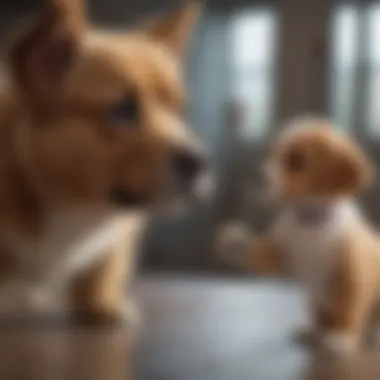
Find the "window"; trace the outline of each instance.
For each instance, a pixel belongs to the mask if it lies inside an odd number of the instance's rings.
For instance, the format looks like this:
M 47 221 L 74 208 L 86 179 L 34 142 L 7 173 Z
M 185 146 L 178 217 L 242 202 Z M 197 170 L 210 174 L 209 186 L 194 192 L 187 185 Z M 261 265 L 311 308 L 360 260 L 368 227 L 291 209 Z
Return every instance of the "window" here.
M 332 27 L 333 26 L 331 98 L 332 114 L 337 123 L 343 127 L 348 128 L 356 127 L 368 137 L 380 137 L 380 45 L 378 40 L 380 33 L 380 4 L 365 4 L 360 6 L 348 5 L 338 7 L 334 14 Z
M 367 58 L 368 82 L 367 91 L 365 117 L 366 115 L 366 125 L 368 128 L 370 133 L 380 136 L 380 46 L 379 42 L 380 30 L 380 5 L 372 5 L 367 10 L 365 16 L 366 20 L 366 24 L 368 27 L 368 46 Z
M 232 68 L 232 99 L 242 105 L 243 116 L 242 131 L 244 137 L 251 139 L 256 139 L 262 137 L 270 125 L 273 112 L 274 41 L 275 33 L 275 19 L 273 11 L 260 9 L 243 12 L 234 16 L 231 25 L 232 48 L 231 55 L 232 60 L 231 64 Z
M 357 44 L 358 38 L 358 10 L 353 6 L 343 6 L 336 9 L 333 15 L 332 32 L 332 61 L 331 90 L 331 114 L 336 123 L 343 128 L 352 128 L 355 120 L 355 96 L 356 70 L 358 62 L 358 48 Z

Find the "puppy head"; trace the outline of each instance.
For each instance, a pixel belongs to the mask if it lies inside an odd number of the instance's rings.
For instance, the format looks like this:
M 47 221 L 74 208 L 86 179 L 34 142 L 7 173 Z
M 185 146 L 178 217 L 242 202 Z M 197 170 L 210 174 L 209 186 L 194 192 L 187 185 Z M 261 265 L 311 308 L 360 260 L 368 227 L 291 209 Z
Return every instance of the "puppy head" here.
M 295 121 L 286 126 L 274 142 L 268 158 L 264 166 L 264 174 L 266 190 L 272 197 L 282 201 L 294 201 L 317 198 L 329 198 L 342 197 L 355 194 L 371 182 L 372 174 L 371 167 L 364 154 L 358 146 L 341 133 L 334 129 L 329 121 L 320 119 L 304 118 Z
M 85 20 L 81 0 L 50 0 L 42 14 L 15 37 L 9 51 L 9 65 L 18 118 L 16 123 L 17 151 L 21 166 L 39 193 L 55 202 L 107 202 L 128 207 L 150 205 L 160 199 L 173 197 L 178 194 L 190 195 L 199 176 L 205 167 L 205 159 L 199 143 L 186 127 L 182 114 L 186 95 L 182 81 L 182 64 L 185 48 L 198 12 L 198 6 L 191 4 L 167 17 L 125 32 L 110 33 L 93 30 Z

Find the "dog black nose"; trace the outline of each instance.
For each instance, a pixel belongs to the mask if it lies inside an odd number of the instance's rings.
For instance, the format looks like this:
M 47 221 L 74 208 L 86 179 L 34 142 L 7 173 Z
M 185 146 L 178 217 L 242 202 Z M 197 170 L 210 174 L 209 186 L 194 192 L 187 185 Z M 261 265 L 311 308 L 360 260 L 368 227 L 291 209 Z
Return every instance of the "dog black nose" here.
M 204 154 L 200 152 L 193 151 L 184 149 L 178 149 L 174 154 L 173 160 L 174 168 L 176 172 L 182 179 L 187 180 L 191 180 L 195 177 L 201 172 L 206 169 L 207 165 L 207 160 Z

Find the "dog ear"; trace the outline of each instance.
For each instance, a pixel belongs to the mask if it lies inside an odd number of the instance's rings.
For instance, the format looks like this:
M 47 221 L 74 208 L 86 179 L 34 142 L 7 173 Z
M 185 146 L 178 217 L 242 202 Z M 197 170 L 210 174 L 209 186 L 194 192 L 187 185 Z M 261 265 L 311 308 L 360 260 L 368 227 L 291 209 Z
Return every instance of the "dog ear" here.
M 155 40 L 166 45 L 172 52 L 181 56 L 185 52 L 193 29 L 199 16 L 201 9 L 200 3 L 196 2 L 191 2 L 186 4 L 180 9 L 174 11 L 167 16 L 161 19 L 155 20 L 148 25 L 144 27 L 144 32 L 149 36 Z
M 12 41 L 8 53 L 9 63 L 11 74 L 18 90 L 30 107 L 35 110 L 52 110 L 57 105 L 57 101 L 62 95 L 65 81 L 78 52 L 80 36 L 84 28 L 83 8 L 80 0 L 48 0 L 41 14 L 27 25 Z
M 335 169 L 331 171 L 332 179 L 335 189 L 339 192 L 352 193 L 356 193 L 370 185 L 372 183 L 374 175 L 373 167 L 364 153 L 357 147 L 351 144 L 343 147 L 337 153 L 336 164 L 331 166 Z

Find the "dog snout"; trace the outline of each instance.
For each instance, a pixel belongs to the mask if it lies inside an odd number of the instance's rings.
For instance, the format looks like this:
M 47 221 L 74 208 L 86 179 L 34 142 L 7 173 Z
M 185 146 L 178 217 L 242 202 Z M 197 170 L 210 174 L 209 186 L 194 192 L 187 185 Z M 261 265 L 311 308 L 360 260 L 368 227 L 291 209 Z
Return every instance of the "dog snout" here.
M 198 176 L 199 174 L 207 169 L 207 158 L 205 154 L 199 151 L 193 150 L 186 148 L 179 148 L 181 149 L 176 149 L 173 155 L 173 166 L 176 173 L 181 179 L 187 182 L 190 182 Z
M 191 147 L 187 146 L 180 149 L 176 149 L 172 157 L 172 177 L 173 189 L 179 196 L 192 201 L 207 201 L 214 193 L 215 186 L 214 179 L 210 166 L 210 162 L 205 152 L 196 146 Z

